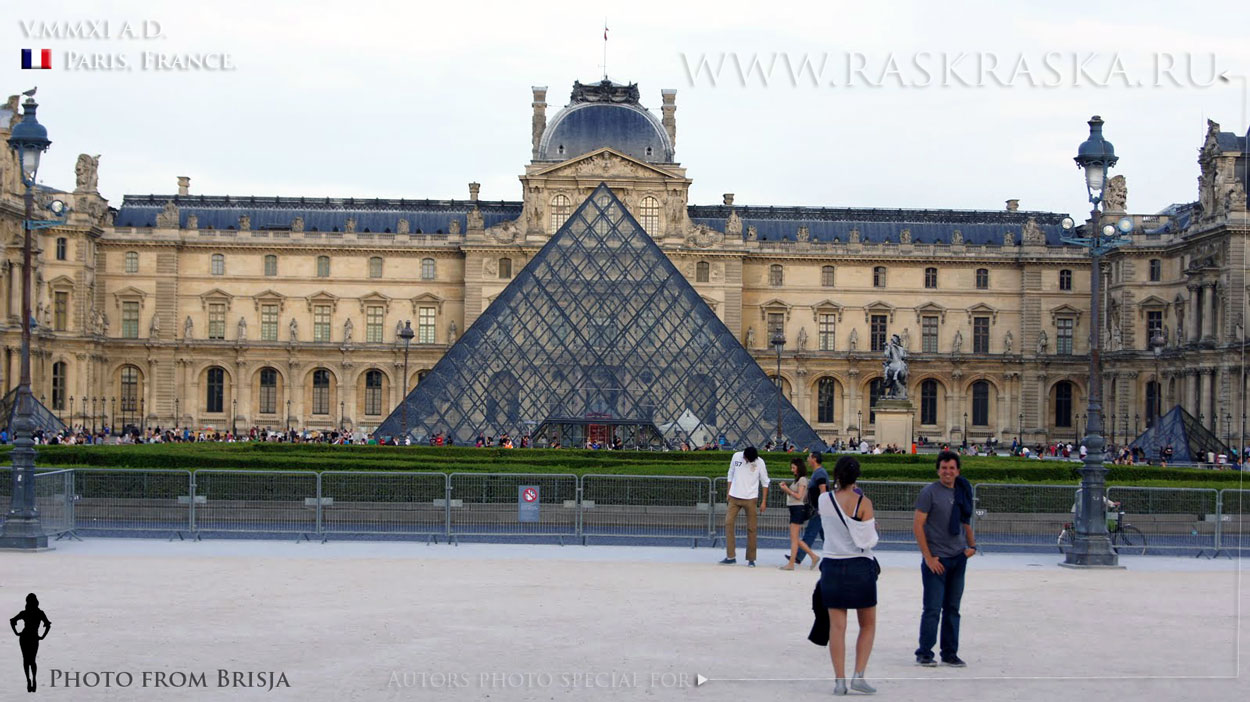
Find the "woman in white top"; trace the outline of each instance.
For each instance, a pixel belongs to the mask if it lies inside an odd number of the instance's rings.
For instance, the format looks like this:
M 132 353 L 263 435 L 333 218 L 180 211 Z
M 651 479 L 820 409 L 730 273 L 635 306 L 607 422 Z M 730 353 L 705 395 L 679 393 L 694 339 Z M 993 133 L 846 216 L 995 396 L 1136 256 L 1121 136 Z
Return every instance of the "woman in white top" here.
M 786 494 L 786 503 L 790 517 L 789 522 L 791 551 L 788 563 L 780 567 L 781 570 L 794 571 L 797 554 L 800 547 L 809 555 L 812 570 L 816 567 L 821 558 L 808 545 L 799 538 L 799 533 L 808 516 L 806 501 L 808 481 L 804 459 L 799 456 L 791 459 L 791 470 L 796 479 L 793 489 L 784 482 L 780 483 L 781 490 Z
M 865 682 L 863 677 L 875 638 L 878 570 L 871 548 L 876 542 L 874 512 L 872 502 L 854 487 L 860 473 L 858 461 L 850 456 L 842 456 L 833 469 L 834 490 L 819 497 L 818 504 L 825 536 L 822 555 L 820 587 L 822 599 L 830 617 L 830 655 L 836 678 L 835 695 L 847 695 L 845 670 L 847 609 L 857 610 L 859 630 L 856 646 L 855 674 L 850 683 L 850 689 L 869 694 L 877 691 Z

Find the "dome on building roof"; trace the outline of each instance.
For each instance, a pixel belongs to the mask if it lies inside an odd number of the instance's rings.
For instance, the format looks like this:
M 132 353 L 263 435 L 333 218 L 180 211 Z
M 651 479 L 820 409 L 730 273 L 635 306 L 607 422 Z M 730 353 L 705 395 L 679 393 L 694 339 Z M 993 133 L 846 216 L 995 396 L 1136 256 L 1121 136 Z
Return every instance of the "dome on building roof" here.
M 600 83 L 587 85 L 575 82 L 570 104 L 560 111 L 547 125 L 539 146 L 539 160 L 563 161 L 607 146 L 641 161 L 660 163 L 673 161 L 673 149 L 671 141 L 659 120 L 639 104 L 637 85 L 619 85 L 606 80 Z

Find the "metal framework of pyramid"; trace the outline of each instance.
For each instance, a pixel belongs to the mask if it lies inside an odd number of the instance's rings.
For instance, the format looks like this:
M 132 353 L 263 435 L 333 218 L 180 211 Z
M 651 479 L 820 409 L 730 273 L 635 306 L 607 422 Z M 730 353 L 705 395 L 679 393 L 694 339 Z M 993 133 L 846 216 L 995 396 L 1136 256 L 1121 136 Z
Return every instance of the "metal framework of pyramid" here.
M 408 435 L 420 443 L 439 433 L 461 445 L 474 443 L 478 436 L 519 438 L 530 434 L 534 446 L 547 446 L 554 440 L 564 447 L 581 446 L 588 441 L 634 448 L 658 448 L 711 443 L 725 447 L 761 446 L 776 437 L 779 414 L 782 438 L 803 449 L 823 449 L 825 444 L 789 401 L 779 395 L 773 382 L 605 184 L 601 183 L 406 398 Z M 403 407 L 397 407 L 374 431 L 378 437 L 403 436 Z
M 38 431 L 42 430 L 46 435 L 58 434 L 67 427 L 55 414 L 36 398 L 32 395 L 28 398 L 32 405 L 33 430 Z M 9 432 L 11 441 L 14 414 L 17 410 L 17 396 L 18 388 L 15 387 L 0 399 L 0 427 Z
M 1129 446 L 1143 450 L 1150 461 L 1158 460 L 1160 450 L 1168 446 L 1173 448 L 1172 463 L 1200 463 L 1208 461 L 1208 454 L 1229 455 L 1229 447 L 1182 407 L 1177 405 L 1158 420 L 1155 425 L 1136 438 Z

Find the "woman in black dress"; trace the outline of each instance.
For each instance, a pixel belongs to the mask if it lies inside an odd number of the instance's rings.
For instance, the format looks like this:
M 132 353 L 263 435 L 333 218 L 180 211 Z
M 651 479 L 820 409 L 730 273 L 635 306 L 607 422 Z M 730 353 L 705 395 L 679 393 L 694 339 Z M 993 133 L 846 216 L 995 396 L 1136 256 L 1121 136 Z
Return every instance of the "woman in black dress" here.
M 27 681 L 28 692 L 36 692 L 36 676 L 37 670 L 36 657 L 39 645 L 39 641 L 46 637 L 50 629 L 51 625 L 45 614 L 39 609 L 37 597 L 33 592 L 26 596 L 26 608 L 9 621 L 14 634 L 18 636 L 23 658 L 23 666 Z M 18 621 L 24 621 L 24 628 L 19 632 L 16 626 Z M 38 632 L 40 622 L 45 626 L 42 636 Z

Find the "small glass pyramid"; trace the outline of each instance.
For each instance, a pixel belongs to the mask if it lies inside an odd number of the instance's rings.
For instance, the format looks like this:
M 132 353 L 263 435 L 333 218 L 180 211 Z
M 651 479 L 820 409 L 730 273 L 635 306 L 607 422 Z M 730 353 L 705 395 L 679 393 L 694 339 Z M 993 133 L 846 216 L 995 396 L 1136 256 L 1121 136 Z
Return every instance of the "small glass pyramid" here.
M 780 420 L 782 439 L 804 449 L 823 450 L 826 445 L 788 400 L 782 399 L 779 413 L 777 387 L 605 184 L 601 183 L 406 398 L 408 434 L 422 444 L 439 433 L 459 445 L 474 444 L 479 437 L 499 439 L 506 435 L 517 445 L 527 435 L 534 446 L 584 447 L 587 443 L 647 449 L 712 444 L 727 449 L 775 442 Z M 403 407 L 398 407 L 374 432 L 380 438 L 403 436 Z

